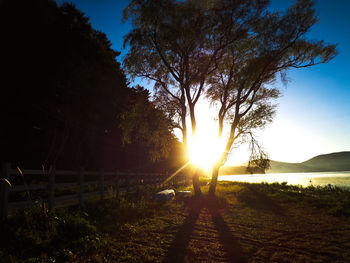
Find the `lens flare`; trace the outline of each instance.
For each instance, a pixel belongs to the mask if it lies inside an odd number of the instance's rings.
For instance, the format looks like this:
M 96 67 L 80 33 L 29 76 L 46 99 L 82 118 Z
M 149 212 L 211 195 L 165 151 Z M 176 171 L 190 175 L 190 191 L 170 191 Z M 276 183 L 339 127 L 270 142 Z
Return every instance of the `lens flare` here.
M 211 136 L 208 134 L 202 132 L 197 134 L 193 137 L 189 137 L 188 146 L 189 154 L 191 163 L 204 169 L 211 169 L 214 163 L 215 163 L 219 160 L 224 148 L 223 140 L 221 140 L 215 136 Z

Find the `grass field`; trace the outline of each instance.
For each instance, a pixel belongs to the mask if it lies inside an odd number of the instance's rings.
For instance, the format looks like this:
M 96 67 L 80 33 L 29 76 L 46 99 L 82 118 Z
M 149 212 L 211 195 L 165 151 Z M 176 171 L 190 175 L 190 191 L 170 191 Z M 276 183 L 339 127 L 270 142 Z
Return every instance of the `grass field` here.
M 197 198 L 192 197 L 184 200 L 175 200 L 160 204 L 152 201 L 151 195 L 146 192 L 141 196 L 130 196 L 120 200 L 109 200 L 104 203 L 98 202 L 88 204 L 83 212 L 74 208 L 58 210 L 52 214 L 44 212 L 39 207 L 25 211 L 12 218 L 2 227 L 1 244 L 0 260 L 4 262 L 159 262 L 350 262 L 350 192 L 339 188 L 329 187 L 312 187 L 304 188 L 282 184 L 250 184 L 226 182 L 220 182 L 218 186 L 217 197 L 213 198 L 205 195 Z M 203 186 L 203 192 L 207 190 L 207 186 Z

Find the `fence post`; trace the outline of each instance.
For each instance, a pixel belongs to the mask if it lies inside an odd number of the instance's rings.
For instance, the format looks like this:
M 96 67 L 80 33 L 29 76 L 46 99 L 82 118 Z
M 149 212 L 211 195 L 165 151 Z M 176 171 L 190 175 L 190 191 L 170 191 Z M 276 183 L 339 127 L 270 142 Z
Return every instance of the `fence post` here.
M 164 179 L 162 180 L 165 181 L 165 179 L 168 183 L 169 187 L 174 187 L 174 178 L 169 179 L 168 176 L 168 172 L 166 171 L 167 172 L 163 172 Z
M 174 179 L 176 187 L 177 186 L 179 186 L 180 178 L 180 174 L 176 174 L 178 175 L 175 175 Z
M 125 175 L 126 191 L 128 195 L 130 192 L 130 173 Z
M 157 190 L 157 175 L 155 172 L 152 176 L 152 184 L 155 190 L 156 188 Z
M 116 198 L 119 199 L 120 184 L 120 180 L 119 176 L 120 178 L 118 171 L 115 171 L 116 185 Z
M 100 174 L 100 199 L 103 200 L 104 198 L 104 171 L 105 170 L 101 169 Z
M 8 199 L 9 187 L 8 183 L 4 180 L 3 179 L 9 180 L 10 174 L 11 164 L 9 163 L 3 163 L 2 168 L 1 190 L 1 219 L 7 219 L 8 213 Z
M 54 198 L 55 199 L 55 166 L 52 166 L 51 171 L 50 173 L 49 171 L 49 179 L 48 188 L 49 192 L 48 207 L 49 211 L 52 211 L 54 208 L 55 202 Z
M 79 171 L 79 201 L 80 207 L 81 209 L 84 205 L 84 199 L 83 201 L 84 195 L 84 168 L 81 167 Z
M 136 192 L 138 196 L 140 193 L 141 184 L 140 186 L 141 183 L 141 177 L 139 172 L 136 172 Z

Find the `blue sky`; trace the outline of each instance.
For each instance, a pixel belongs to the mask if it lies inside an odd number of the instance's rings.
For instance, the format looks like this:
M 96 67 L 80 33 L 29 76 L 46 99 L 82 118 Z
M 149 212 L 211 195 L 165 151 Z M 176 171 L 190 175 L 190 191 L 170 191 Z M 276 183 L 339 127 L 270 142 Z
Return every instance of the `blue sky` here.
M 339 55 L 333 60 L 326 64 L 320 65 L 306 69 L 291 70 L 288 75 L 291 81 L 286 88 L 282 88 L 284 96 L 279 101 L 279 109 L 273 124 L 265 130 L 265 134 L 262 137 L 265 146 L 270 154 L 272 159 L 285 161 L 298 162 L 321 153 L 325 153 L 350 150 L 350 49 L 350 32 L 349 21 L 350 1 L 342 0 L 318 0 L 316 5 L 319 21 L 310 32 L 309 39 L 322 39 L 330 43 L 338 43 Z M 279 9 L 284 9 L 294 1 L 284 1 L 273 0 L 272 5 Z
M 316 5 L 317 12 L 320 22 L 314 26 L 309 34 L 309 39 L 324 40 L 330 43 L 338 43 L 339 55 L 329 63 L 305 69 L 292 70 L 287 74 L 290 81 L 286 88 L 280 83 L 275 84 L 282 89 L 283 97 L 278 100 L 279 108 L 274 122 L 261 133 L 260 138 L 265 148 L 273 160 L 292 162 L 300 162 L 319 154 L 341 151 L 350 151 L 350 21 L 350 1 L 344 0 L 317 0 Z M 122 49 L 123 37 L 131 28 L 130 24 L 121 22 L 123 8 L 128 4 L 127 0 L 116 1 L 110 0 L 73 0 L 72 2 L 89 17 L 93 27 L 106 33 L 114 48 L 123 54 L 118 58 L 120 62 L 126 51 Z M 284 10 L 295 1 L 289 0 L 271 0 L 271 9 Z M 243 161 L 246 157 L 243 149 L 236 154 L 236 159 L 232 163 Z M 59 5 L 64 1 L 58 0 Z

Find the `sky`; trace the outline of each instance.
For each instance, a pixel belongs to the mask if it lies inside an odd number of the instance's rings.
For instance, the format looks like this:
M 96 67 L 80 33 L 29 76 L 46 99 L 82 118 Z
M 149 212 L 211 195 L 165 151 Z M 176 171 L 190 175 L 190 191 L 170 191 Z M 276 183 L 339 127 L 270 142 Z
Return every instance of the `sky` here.
M 338 56 L 328 63 L 304 69 L 293 69 L 288 72 L 289 83 L 285 86 L 279 82 L 274 84 L 281 89 L 283 95 L 278 101 L 278 108 L 276 116 L 271 124 L 259 133 L 259 139 L 272 160 L 290 162 L 301 162 L 320 154 L 343 151 L 350 151 L 350 25 L 350 0 L 317 0 L 315 5 L 319 22 L 312 29 L 308 35 L 309 39 L 321 40 L 333 44 L 337 43 Z M 123 37 L 131 30 L 130 22 L 122 23 L 122 10 L 128 4 L 128 0 L 73 0 L 72 2 L 89 17 L 93 28 L 106 33 L 111 42 L 114 49 L 122 52 L 118 59 L 121 63 L 123 57 L 128 49 L 123 49 Z M 248 156 L 244 147 L 233 152 L 228 164 L 234 164 L 246 161 Z M 271 0 L 271 9 L 283 11 L 295 1 L 289 0 Z M 198 126 L 205 125 L 207 121 L 202 115 L 198 121 Z M 204 106 L 199 112 L 209 108 Z M 143 85 L 147 86 L 147 82 L 143 81 Z M 61 5 L 62 0 L 56 2 Z

